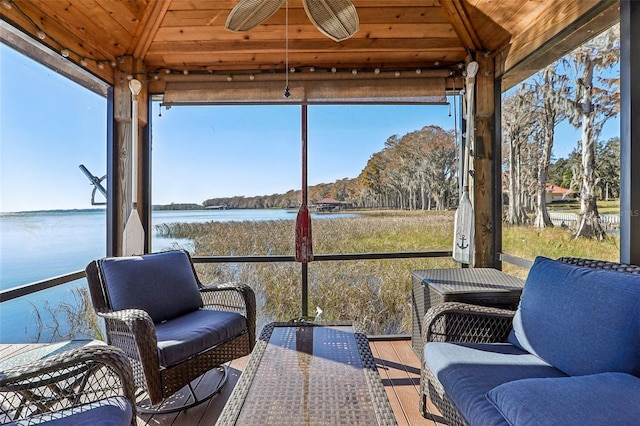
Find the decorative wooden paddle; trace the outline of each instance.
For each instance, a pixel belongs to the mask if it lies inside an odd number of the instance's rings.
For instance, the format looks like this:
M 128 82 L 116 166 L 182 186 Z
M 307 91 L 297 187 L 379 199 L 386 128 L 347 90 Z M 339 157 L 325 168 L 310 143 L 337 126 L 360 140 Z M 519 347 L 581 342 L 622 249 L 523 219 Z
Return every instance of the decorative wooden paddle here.
M 464 151 L 462 181 L 463 179 L 463 189 L 459 205 L 455 213 L 453 247 L 453 259 L 457 262 L 468 264 L 473 264 L 474 242 L 474 211 L 469 197 L 468 188 L 468 180 L 470 156 L 470 146 L 475 139 L 474 128 L 474 87 L 475 79 L 478 69 L 478 65 L 475 61 L 469 63 L 467 69 L 467 87 L 466 91 L 467 101 L 467 138 Z
M 128 83 L 132 94 L 132 118 L 131 122 L 132 132 L 131 157 L 131 190 L 132 208 L 124 229 L 123 237 L 123 255 L 127 256 L 143 254 L 144 250 L 144 231 L 137 209 L 137 172 L 138 166 L 137 161 L 138 139 L 138 106 L 137 97 L 141 90 L 142 85 L 137 79 L 133 79 Z

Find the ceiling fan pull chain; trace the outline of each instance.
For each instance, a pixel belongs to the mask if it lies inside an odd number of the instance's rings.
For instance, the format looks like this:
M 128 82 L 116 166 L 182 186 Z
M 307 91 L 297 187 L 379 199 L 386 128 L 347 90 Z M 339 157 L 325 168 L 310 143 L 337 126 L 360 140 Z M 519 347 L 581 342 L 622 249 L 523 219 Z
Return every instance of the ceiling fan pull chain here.
M 289 82 L 288 74 L 289 72 L 289 68 L 288 45 L 288 26 L 289 16 L 288 11 L 289 13 L 288 5 L 289 1 L 286 0 L 285 5 L 285 82 L 284 97 L 286 98 L 290 97 Z

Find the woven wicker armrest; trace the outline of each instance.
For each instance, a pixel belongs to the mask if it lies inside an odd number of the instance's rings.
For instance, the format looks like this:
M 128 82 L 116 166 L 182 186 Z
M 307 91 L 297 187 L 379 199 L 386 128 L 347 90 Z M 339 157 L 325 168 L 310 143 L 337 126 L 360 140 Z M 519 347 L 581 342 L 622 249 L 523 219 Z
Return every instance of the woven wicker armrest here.
M 4 420 L 22 421 L 28 424 L 31 416 L 38 416 L 39 421 L 58 417 L 63 413 L 70 413 L 86 410 L 84 407 L 101 405 L 100 401 L 104 401 L 111 398 L 123 397 L 128 400 L 133 414 L 131 423 L 135 425 L 136 413 L 133 372 L 128 359 L 120 349 L 107 345 L 100 344 L 85 346 L 60 353 L 43 359 L 18 366 L 0 372 L 0 401 Z
M 423 345 L 433 341 L 440 342 L 453 341 L 460 342 L 489 343 L 506 342 L 512 326 L 512 320 L 516 311 L 454 302 L 446 302 L 430 308 L 425 315 L 423 325 Z
M 232 283 L 224 283 L 224 284 L 205 286 L 201 286 L 200 290 L 205 309 L 214 309 L 235 312 L 239 313 L 246 317 L 247 321 L 249 335 L 249 339 L 252 349 L 256 339 L 256 332 L 255 328 L 256 316 L 256 301 L 255 294 L 252 288 L 246 284 Z
M 139 309 L 128 309 L 118 311 L 97 313 L 99 316 L 105 319 L 105 324 L 107 329 L 108 343 L 121 348 L 130 359 L 135 363 L 134 368 L 138 368 L 141 363 L 148 380 L 159 380 L 158 376 L 150 371 L 146 371 L 149 365 L 158 365 L 157 341 L 157 337 L 154 323 L 148 313 Z M 143 378 L 137 374 L 136 379 L 139 381 Z

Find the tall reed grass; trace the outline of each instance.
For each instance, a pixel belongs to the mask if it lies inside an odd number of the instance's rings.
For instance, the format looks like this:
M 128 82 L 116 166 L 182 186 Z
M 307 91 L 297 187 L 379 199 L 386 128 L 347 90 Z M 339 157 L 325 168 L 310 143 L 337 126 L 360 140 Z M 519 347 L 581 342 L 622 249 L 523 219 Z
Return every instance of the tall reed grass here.
M 327 320 L 358 320 L 373 334 L 409 333 L 411 329 L 411 271 L 418 269 L 456 266 L 449 258 L 431 258 L 425 259 L 369 260 L 312 262 L 309 266 L 309 313 L 313 315 L 317 306 L 323 310 L 322 319 Z M 452 214 L 432 212 L 431 214 L 375 214 L 349 218 L 314 220 L 312 225 L 314 253 L 333 254 L 409 251 L 451 250 Z M 161 230 L 164 236 L 192 239 L 196 255 L 228 256 L 257 255 L 292 255 L 295 251 L 295 222 L 290 220 L 255 222 L 218 222 L 166 225 Z M 199 277 L 206 283 L 233 281 L 248 283 L 256 291 L 258 303 L 259 327 L 270 321 L 291 319 L 301 316 L 301 265 L 294 263 L 242 263 L 238 264 L 196 264 Z
M 312 262 L 309 266 L 309 305 L 312 316 L 316 307 L 323 309 L 323 320 L 357 320 L 363 323 L 370 334 L 409 334 L 412 328 L 411 307 L 411 272 L 418 269 L 449 268 L 458 266 L 449 258 L 428 258 L 424 259 L 406 259 Z M 357 253 L 446 250 L 451 250 L 453 230 L 453 212 L 369 212 L 355 218 L 313 220 L 313 245 L 315 254 Z M 257 222 L 217 222 L 164 225 L 159 231 L 165 236 L 192 239 L 196 255 L 228 256 L 257 255 L 292 255 L 295 251 L 295 222 L 291 220 Z M 270 321 L 291 319 L 301 315 L 301 280 L 300 265 L 293 263 L 240 263 L 236 264 L 200 264 L 196 266 L 201 280 L 206 283 L 218 283 L 232 281 L 248 283 L 256 291 L 258 303 L 258 328 Z M 503 252 L 533 260 L 538 254 L 550 257 L 570 256 L 617 260 L 619 255 L 619 239 L 614 236 L 603 242 L 581 239 L 575 240 L 568 231 L 560 228 L 503 227 Z M 528 271 L 505 263 L 504 270 L 524 278 Z

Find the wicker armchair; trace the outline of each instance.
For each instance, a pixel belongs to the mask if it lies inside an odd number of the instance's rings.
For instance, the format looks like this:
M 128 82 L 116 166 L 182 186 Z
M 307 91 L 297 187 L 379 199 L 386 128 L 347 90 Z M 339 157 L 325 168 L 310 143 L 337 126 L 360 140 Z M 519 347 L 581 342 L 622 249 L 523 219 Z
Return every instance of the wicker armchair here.
M 85 269 L 94 308 L 99 316 L 105 319 L 107 342 L 123 349 L 129 358 L 133 368 L 136 387 L 140 393 L 146 392 L 149 397 L 137 406 L 141 412 L 174 412 L 200 404 L 218 393 L 226 380 L 226 369 L 219 367 L 228 361 L 250 354 L 255 344 L 255 325 L 256 305 L 254 292 L 246 285 L 227 284 L 216 286 L 203 286 L 198 278 L 189 255 L 186 251 L 176 250 L 167 252 L 124 258 L 107 258 L 91 262 Z M 222 374 L 218 387 L 203 398 L 197 398 L 190 382 L 215 368 L 221 368 Z M 185 405 L 170 397 L 186 385 L 189 389 L 194 401 Z
M 2 423 L 29 425 L 51 422 L 55 424 L 95 424 L 136 425 L 136 409 L 134 395 L 133 375 L 129 361 L 120 349 L 103 344 L 86 346 L 62 352 L 43 359 L 14 367 L 0 372 L 0 404 L 2 408 L 0 419 Z
M 423 323 L 423 347 L 429 342 L 502 343 L 506 343 L 511 328 L 515 311 L 453 302 L 447 302 L 433 307 L 426 313 Z M 456 425 L 467 426 L 466 422 L 453 404 L 440 384 L 425 365 L 424 360 L 421 369 L 420 392 L 420 410 L 423 416 L 427 416 L 427 398 L 436 406 L 450 426 Z M 556 260 L 570 264 L 599 269 L 605 269 L 634 274 L 640 274 L 640 266 L 590 259 L 567 257 L 562 257 Z

